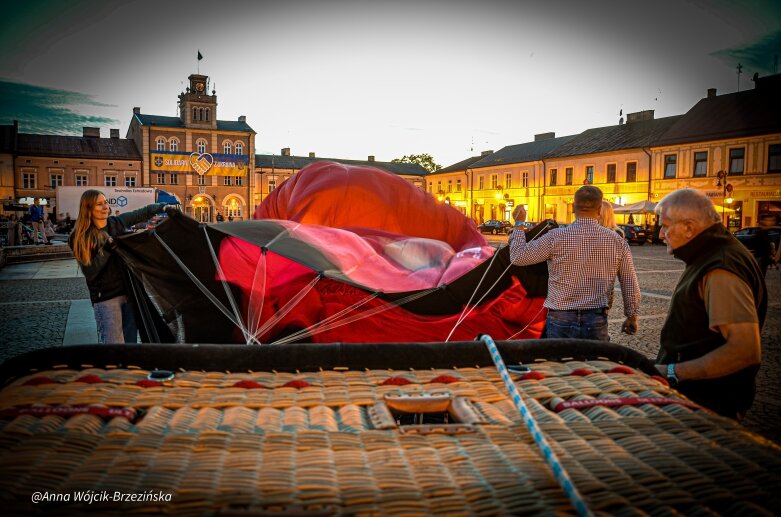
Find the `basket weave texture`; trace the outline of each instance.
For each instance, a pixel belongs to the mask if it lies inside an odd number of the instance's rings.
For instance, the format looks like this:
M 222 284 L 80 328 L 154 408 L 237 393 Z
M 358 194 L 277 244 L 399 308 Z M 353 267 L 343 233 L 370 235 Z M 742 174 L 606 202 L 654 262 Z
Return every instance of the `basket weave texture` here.
M 149 371 L 132 368 L 87 368 L 39 372 L 20 378 L 0 392 L 0 481 L 0 502 L 10 514 L 39 512 L 47 514 L 157 512 L 184 515 L 236 514 L 271 515 L 514 515 L 574 512 L 523 424 L 495 368 L 464 368 L 445 370 L 344 370 L 294 373 L 178 371 L 172 380 L 156 384 L 148 381 Z M 608 360 L 558 362 L 546 361 L 527 365 L 541 376 L 515 374 L 515 383 L 592 512 L 610 514 L 781 514 L 781 448 L 708 411 L 675 403 L 600 406 L 554 410 L 561 401 L 639 397 L 684 399 L 661 381 Z M 413 396 L 442 391 L 467 400 L 482 420 L 474 425 L 432 424 L 379 428 L 371 412 L 388 394 Z M 131 493 L 170 492 L 170 501 L 29 504 L 35 491 L 65 494 L 86 490 Z M 129 409 L 131 417 L 93 415 L 26 414 L 26 409 L 86 406 Z

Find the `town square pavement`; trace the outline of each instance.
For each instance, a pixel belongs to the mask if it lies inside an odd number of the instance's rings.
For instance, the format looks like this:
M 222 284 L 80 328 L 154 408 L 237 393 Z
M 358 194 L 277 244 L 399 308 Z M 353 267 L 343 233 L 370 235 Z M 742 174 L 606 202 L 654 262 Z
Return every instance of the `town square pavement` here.
M 95 324 L 85 282 L 73 259 L 8 265 L 0 270 L 0 361 L 35 349 L 97 342 Z M 661 245 L 631 246 L 642 292 L 642 300 L 639 332 L 633 336 L 622 334 L 619 329 L 624 319 L 620 289 L 616 290 L 614 304 L 609 316 L 611 341 L 627 346 L 653 358 L 657 353 L 661 326 L 666 316 L 672 291 L 683 269 L 683 263 L 666 254 L 666 248 Z M 758 381 L 758 396 L 744 423 L 747 428 L 781 444 L 781 270 L 771 268 L 767 277 L 769 296 L 768 314 L 762 334 L 763 356 Z M 492 237 L 498 246 L 507 240 Z

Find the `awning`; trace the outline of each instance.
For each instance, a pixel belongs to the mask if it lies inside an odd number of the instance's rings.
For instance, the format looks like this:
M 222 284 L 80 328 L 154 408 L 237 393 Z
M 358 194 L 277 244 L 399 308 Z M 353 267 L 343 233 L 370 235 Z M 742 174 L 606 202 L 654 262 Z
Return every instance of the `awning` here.
M 653 213 L 657 203 L 646 200 L 642 201 L 625 205 L 619 208 L 614 209 L 614 213 L 619 214 L 638 214 Z
M 157 202 L 163 202 L 167 204 L 181 204 L 180 200 L 176 196 L 165 191 L 157 188 Z
M 719 205 L 715 203 L 713 203 L 713 205 L 718 214 L 727 213 L 731 214 L 735 212 L 735 210 L 728 207 L 724 207 L 723 205 Z

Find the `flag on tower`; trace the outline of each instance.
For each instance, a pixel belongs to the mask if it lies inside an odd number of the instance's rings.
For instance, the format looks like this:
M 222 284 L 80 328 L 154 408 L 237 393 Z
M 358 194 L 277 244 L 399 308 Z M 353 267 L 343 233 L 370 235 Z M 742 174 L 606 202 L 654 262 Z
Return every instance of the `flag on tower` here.
M 199 50 L 198 51 L 197 56 L 197 60 L 199 61 L 203 59 L 203 57 Z

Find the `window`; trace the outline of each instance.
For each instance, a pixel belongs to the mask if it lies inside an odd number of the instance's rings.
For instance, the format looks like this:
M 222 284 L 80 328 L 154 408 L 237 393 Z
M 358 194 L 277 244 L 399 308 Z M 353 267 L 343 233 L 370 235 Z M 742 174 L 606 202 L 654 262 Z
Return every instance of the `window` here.
M 198 153 L 202 154 L 206 152 L 206 141 L 203 139 L 199 139 L 196 143 Z
M 164 137 L 158 137 L 156 140 L 157 151 L 165 151 L 166 143 L 166 142 Z
M 745 148 L 734 148 L 729 150 L 729 175 L 742 175 L 744 172 L 744 164 Z
M 774 173 L 781 172 L 781 144 L 771 144 L 768 148 L 768 167 L 767 172 Z
M 505 183 L 504 187 L 505 189 L 509 189 L 512 188 L 512 174 L 510 173 L 506 173 L 505 178 Z
M 22 188 L 29 189 L 36 189 L 37 187 L 36 174 L 27 172 L 28 173 L 22 173 Z
M 112 187 L 116 187 L 117 185 L 117 176 L 113 175 L 108 176 L 108 175 L 104 177 L 104 186 Z
M 573 169 L 572 167 L 568 167 L 566 168 L 565 169 L 565 185 L 572 185 L 573 183 Z
M 223 150 L 224 154 L 232 154 L 232 146 L 231 142 L 227 141 L 223 143 Z
M 453 186 L 452 183 L 453 183 L 452 180 L 448 180 L 447 191 L 448 193 L 452 193 L 453 192 L 452 187 Z
M 232 186 L 232 176 L 224 176 L 223 179 L 223 185 L 226 186 Z
M 693 177 L 703 177 L 707 176 L 707 169 L 708 151 L 703 151 L 701 152 L 694 152 L 694 164 Z
M 439 194 L 443 192 L 442 189 L 442 183 L 443 182 L 439 181 L 437 183 L 437 194 Z
M 179 175 L 177 174 L 172 173 L 171 175 L 170 173 L 170 183 L 171 185 L 175 185 L 179 184 Z
M 555 169 L 550 169 L 550 185 L 552 186 L 556 186 L 557 184 L 557 169 L 553 168 Z
M 483 190 L 484 188 L 484 176 L 480 176 L 478 179 L 478 190 Z
M 193 107 L 192 121 L 195 122 L 197 121 L 197 108 Z
M 87 175 L 77 174 L 75 177 L 75 182 L 76 186 L 88 186 L 88 177 Z
M 210 119 L 210 109 L 208 108 L 206 108 L 205 113 L 205 120 L 208 122 Z
M 461 192 L 462 190 L 462 184 L 460 179 L 459 179 L 457 180 L 456 181 L 456 192 Z
M 268 191 L 269 193 L 273 191 L 276 187 L 276 179 L 274 178 L 269 178 L 268 181 Z
M 243 144 L 240 142 L 236 142 L 235 147 L 235 154 L 238 155 L 243 155 Z
M 198 175 L 197 180 L 197 184 L 201 186 L 206 185 L 206 179 L 205 175 Z
M 176 152 L 174 151 L 178 151 L 178 147 L 179 143 L 178 139 L 174 138 L 173 137 L 170 141 L 170 150 Z
M 238 186 L 243 186 L 243 176 L 235 176 L 235 185 Z
M 616 181 L 616 164 L 614 163 L 610 163 L 612 164 L 607 164 L 606 173 L 606 179 L 607 183 L 615 183 Z
M 223 207 L 223 212 L 226 218 L 227 219 L 231 218 L 235 219 L 239 219 L 242 217 L 242 213 L 241 206 L 235 198 L 231 198 L 230 200 L 226 201 L 226 203 Z
M 203 121 L 204 119 L 204 110 L 203 108 L 199 108 L 198 113 L 199 117 L 199 121 Z
M 628 162 L 626 165 L 626 182 L 637 182 L 637 162 Z
M 136 177 L 134 176 L 126 176 L 125 179 L 125 187 L 135 187 L 136 185 Z
M 668 179 L 676 177 L 677 161 L 677 155 L 672 154 L 670 155 L 664 155 L 664 178 Z
M 433 182 L 429 182 L 428 186 L 429 192 L 432 192 L 433 190 Z
M 63 179 L 63 175 L 61 174 L 51 174 L 50 177 L 50 182 L 51 188 L 55 189 L 59 186 L 63 186 L 64 184 Z
M 528 188 L 529 184 L 529 174 L 527 171 L 523 171 L 525 172 L 522 172 L 522 187 L 527 188 Z
M 594 167 L 592 166 L 586 166 L 586 175 L 585 179 L 588 184 L 593 184 L 594 182 Z
M 165 174 L 163 173 L 157 173 L 157 184 L 165 184 Z
M 497 189 L 498 187 L 498 175 L 491 175 L 490 179 L 491 183 L 491 189 Z

